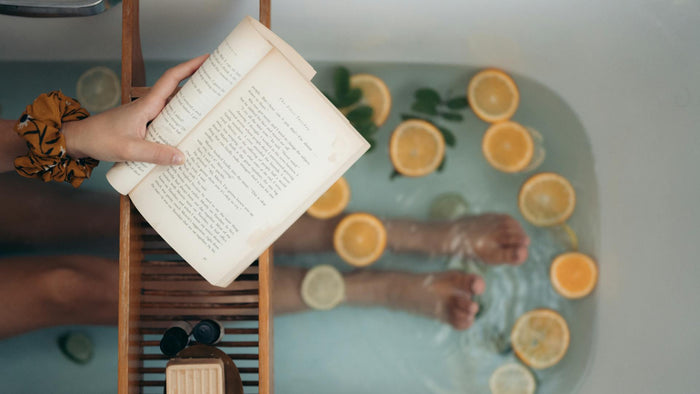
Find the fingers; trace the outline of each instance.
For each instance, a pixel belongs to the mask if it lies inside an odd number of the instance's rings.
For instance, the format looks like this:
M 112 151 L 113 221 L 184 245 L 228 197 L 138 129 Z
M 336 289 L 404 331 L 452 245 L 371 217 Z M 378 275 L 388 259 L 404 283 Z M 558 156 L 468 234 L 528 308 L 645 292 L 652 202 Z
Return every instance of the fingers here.
M 206 54 L 177 65 L 167 70 L 158 80 L 145 98 L 148 101 L 152 101 L 158 103 L 158 111 L 164 106 L 168 98 L 175 90 L 181 81 L 189 77 L 202 65 L 209 55 Z
M 135 140 L 126 146 L 123 161 L 135 161 L 152 163 L 162 165 L 179 165 L 184 163 L 185 158 L 183 153 L 176 148 L 171 146 L 143 140 Z

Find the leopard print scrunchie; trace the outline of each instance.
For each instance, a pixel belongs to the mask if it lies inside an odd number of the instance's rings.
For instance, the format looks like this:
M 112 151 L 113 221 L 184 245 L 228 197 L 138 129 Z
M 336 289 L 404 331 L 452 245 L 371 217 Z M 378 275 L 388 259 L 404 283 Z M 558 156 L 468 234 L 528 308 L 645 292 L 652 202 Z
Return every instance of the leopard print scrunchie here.
M 15 125 L 15 130 L 27 143 L 30 152 L 25 156 L 17 157 L 14 162 L 17 172 L 24 177 L 41 179 L 46 182 L 52 180 L 61 182 L 66 181 L 76 188 L 91 175 L 92 169 L 98 165 L 100 161 L 90 158 L 74 159 L 67 155 L 65 139 L 60 130 L 63 122 L 79 120 L 89 117 L 88 111 L 82 107 L 78 101 L 66 96 L 59 91 L 53 91 L 41 95 L 30 104 Z

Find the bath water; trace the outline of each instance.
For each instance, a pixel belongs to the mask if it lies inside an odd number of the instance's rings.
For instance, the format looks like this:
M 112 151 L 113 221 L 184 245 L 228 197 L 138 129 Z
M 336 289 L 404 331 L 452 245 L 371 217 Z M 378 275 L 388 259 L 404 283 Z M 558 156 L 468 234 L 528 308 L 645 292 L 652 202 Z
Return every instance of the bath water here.
M 537 393 L 575 393 L 585 371 L 593 337 L 595 294 L 583 300 L 573 301 L 562 298 L 551 288 L 548 275 L 551 259 L 569 248 L 559 232 L 528 225 L 517 210 L 517 195 L 521 184 L 532 174 L 542 171 L 555 171 L 569 178 L 577 191 L 577 208 L 568 223 L 578 236 L 581 251 L 595 256 L 598 246 L 598 216 L 597 191 L 591 150 L 586 134 L 573 109 L 547 87 L 520 75 L 513 75 L 521 94 L 520 107 L 512 119 L 543 134 L 546 159 L 534 172 L 513 175 L 500 172 L 490 167 L 481 154 L 481 138 L 488 126 L 467 109 L 462 111 L 463 119 L 460 123 L 441 120 L 439 124 L 450 129 L 456 137 L 456 146 L 446 148 L 446 162 L 443 170 L 422 178 L 390 177 L 393 169 L 388 154 L 388 141 L 393 129 L 402 120 L 401 114 L 421 115 L 411 110 L 415 90 L 426 86 L 435 89 L 444 97 L 464 96 L 469 79 L 478 67 L 394 64 L 344 64 L 353 73 L 365 72 L 377 75 L 386 82 L 392 94 L 393 106 L 388 120 L 375 135 L 377 142 L 375 149 L 364 156 L 345 174 L 353 193 L 348 211 L 366 211 L 385 218 L 398 217 L 427 220 L 431 201 L 443 193 L 458 193 L 466 199 L 471 213 L 497 212 L 510 214 L 523 224 L 531 240 L 528 261 L 520 266 L 489 266 L 457 256 L 421 256 L 386 253 L 371 269 L 429 272 L 457 269 L 482 275 L 487 283 L 486 292 L 480 297 L 481 311 L 472 327 L 465 331 L 456 331 L 447 324 L 414 314 L 375 307 L 340 306 L 331 311 L 311 311 L 275 317 L 274 358 L 275 387 L 285 393 L 331 392 L 336 393 L 489 393 L 488 380 L 492 372 L 503 363 L 516 360 L 509 343 L 510 330 L 516 318 L 528 310 L 543 307 L 557 310 L 567 321 L 571 331 L 571 342 L 567 355 L 558 365 L 542 371 L 534 371 L 539 387 Z M 352 269 L 332 253 L 318 255 L 276 256 L 275 264 L 310 267 L 319 264 L 332 264 L 344 272 Z M 313 82 L 323 90 L 332 92 L 334 63 L 315 63 L 318 73 Z
M 340 306 L 328 312 L 311 311 L 274 318 L 274 386 L 279 393 L 488 393 L 488 377 L 501 363 L 515 360 L 507 340 L 514 320 L 525 311 L 538 307 L 553 308 L 562 314 L 571 328 L 571 342 L 568 353 L 558 365 L 535 373 L 539 386 L 538 393 L 574 393 L 583 377 L 593 346 L 596 293 L 580 301 L 563 300 L 551 288 L 547 274 L 551 258 L 567 248 L 557 234 L 527 224 L 517 210 L 517 191 L 529 174 L 508 175 L 491 168 L 481 156 L 481 138 L 488 125 L 476 118 L 470 110 L 462 110 L 463 122 L 441 122 L 456 135 L 456 147 L 447 147 L 445 170 L 419 179 L 391 178 L 392 169 L 387 150 L 388 138 L 404 112 L 409 114 L 414 92 L 421 87 L 432 87 L 445 96 L 463 96 L 469 78 L 477 71 L 477 67 L 394 64 L 345 64 L 353 73 L 366 72 L 380 76 L 389 86 L 394 100 L 389 120 L 376 134 L 378 145 L 345 174 L 353 191 L 349 211 L 367 211 L 383 217 L 427 218 L 431 201 L 440 194 L 457 192 L 468 201 L 471 213 L 498 212 L 511 214 L 523 224 L 532 241 L 528 261 L 519 267 L 485 265 L 448 256 L 418 256 L 387 253 L 371 268 L 427 272 L 455 269 L 482 274 L 488 286 L 480 301 L 482 310 L 471 329 L 455 331 L 449 325 L 417 315 L 380 308 Z M 592 154 L 587 135 L 576 114 L 556 92 L 524 76 L 512 74 L 521 91 L 521 103 L 513 119 L 542 133 L 547 157 L 537 171 L 556 171 L 569 178 L 577 192 L 577 208 L 569 223 L 579 237 L 580 250 L 596 257 L 598 249 L 599 210 Z M 0 342 L 0 359 L 7 368 L 4 388 L 9 392 L 114 392 L 116 388 L 117 327 L 80 327 L 95 340 L 95 357 L 88 365 L 76 366 L 60 354 L 54 339 L 67 328 L 59 327 L 34 332 Z M 118 73 L 118 62 L 64 63 L 1 63 L 0 70 L 8 94 L 0 97 L 3 117 L 14 117 L 40 92 L 59 88 L 69 95 L 75 95 L 75 83 L 83 71 L 98 65 L 108 65 Z M 345 272 L 351 269 L 336 256 L 329 253 L 290 257 L 276 256 L 275 264 L 310 267 L 322 263 L 332 264 Z M 313 80 L 322 90 L 331 90 L 335 64 L 315 63 L 318 74 Z M 104 179 L 109 163 L 99 166 L 84 189 L 111 190 Z M 147 66 L 149 84 L 176 62 L 150 62 Z M 32 379 L 25 373 L 35 367 L 39 359 L 46 379 Z M 254 360 L 238 367 L 256 367 Z

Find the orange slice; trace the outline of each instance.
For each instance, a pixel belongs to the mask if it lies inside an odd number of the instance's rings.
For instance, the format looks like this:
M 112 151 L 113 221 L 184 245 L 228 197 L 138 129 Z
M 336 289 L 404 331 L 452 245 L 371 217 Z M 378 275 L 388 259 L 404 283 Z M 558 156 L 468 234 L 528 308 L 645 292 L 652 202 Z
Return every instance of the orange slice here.
M 553 261 L 550 268 L 550 278 L 553 288 L 561 295 L 566 298 L 573 299 L 578 299 L 586 296 L 591 293 L 597 283 L 598 271 L 596 264 L 593 259 L 583 253 L 575 252 L 569 252 L 557 256 Z
M 519 92 L 517 86 L 511 77 L 502 71 L 497 69 L 486 69 L 476 74 L 470 81 L 467 88 L 467 95 L 470 106 L 476 115 L 481 119 L 490 123 L 508 120 L 513 116 L 517 109 L 519 102 Z
M 514 173 L 525 170 L 531 162 L 534 154 L 534 144 L 533 139 L 529 131 L 517 122 L 507 121 L 494 124 L 488 128 L 482 139 L 482 151 L 487 161 L 495 168 L 503 172 Z
M 525 367 L 518 363 L 513 362 L 502 365 L 493 372 L 489 380 L 489 386 L 492 394 L 534 394 L 536 390 L 536 382 L 532 373 Z
M 324 219 L 330 218 L 338 215 L 346 208 L 350 200 L 351 195 L 349 186 L 345 178 L 341 176 L 307 211 L 307 213 L 315 218 Z
M 519 208 L 524 218 L 534 225 L 539 226 L 551 226 L 563 223 L 571 216 L 574 210 L 576 202 L 575 192 L 569 181 L 561 175 L 554 173 L 540 173 L 531 177 L 525 182 L 521 188 L 518 199 Z
M 382 126 L 386 121 L 390 112 L 392 104 L 392 99 L 390 91 L 384 81 L 375 75 L 367 74 L 355 74 L 350 77 L 350 88 L 359 88 L 362 92 L 362 99 L 359 104 L 365 104 L 369 106 L 373 109 L 373 114 L 372 119 L 377 127 Z
M 394 131 L 390 140 L 389 152 L 391 160 L 396 170 L 403 175 L 417 177 L 428 175 L 437 169 L 444 158 L 445 150 L 445 141 L 439 129 L 427 121 L 415 119 L 410 119 L 399 124 Z
M 548 309 L 536 309 L 525 313 L 516 320 L 511 332 L 511 343 L 515 353 L 525 364 L 533 368 L 542 369 L 550 367 L 558 363 L 564 356 L 568 348 L 570 340 L 570 334 L 568 326 L 564 318 L 558 312 Z
M 334 247 L 339 256 L 351 265 L 361 267 L 367 266 L 376 261 L 382 254 L 386 246 L 387 236 L 385 228 L 381 221 L 374 216 L 366 213 L 354 213 L 343 218 L 337 226 L 334 232 Z

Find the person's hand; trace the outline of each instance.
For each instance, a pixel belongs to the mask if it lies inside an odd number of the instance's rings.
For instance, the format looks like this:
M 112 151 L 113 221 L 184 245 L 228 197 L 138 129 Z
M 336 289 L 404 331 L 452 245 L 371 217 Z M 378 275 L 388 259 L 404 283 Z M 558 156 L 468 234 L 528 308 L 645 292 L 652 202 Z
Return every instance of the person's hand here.
M 167 103 L 169 97 L 175 90 L 180 82 L 190 76 L 201 66 L 208 56 L 204 55 L 178 65 L 166 71 L 155 84 L 147 95 L 134 101 L 80 121 L 66 122 L 62 128 L 66 141 L 67 154 L 74 158 L 91 157 L 95 159 L 115 162 L 128 161 L 139 161 L 165 165 L 184 164 L 184 155 L 177 148 L 144 140 L 148 123 L 156 117 Z

